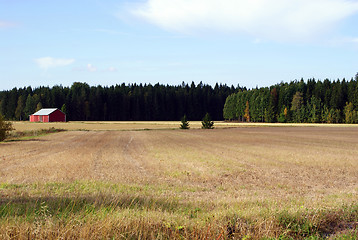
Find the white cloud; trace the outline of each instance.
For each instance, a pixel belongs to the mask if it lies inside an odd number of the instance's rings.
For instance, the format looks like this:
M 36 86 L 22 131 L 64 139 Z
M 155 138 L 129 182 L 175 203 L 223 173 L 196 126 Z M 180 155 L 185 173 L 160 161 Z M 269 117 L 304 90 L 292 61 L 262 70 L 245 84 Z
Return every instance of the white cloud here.
M 113 67 L 112 66 L 104 69 L 99 69 L 95 66 L 94 65 L 89 63 L 85 66 L 77 67 L 72 68 L 73 71 L 80 72 L 117 72 L 117 68 Z
M 72 59 L 66 59 L 47 57 L 42 57 L 44 58 L 39 58 L 35 59 L 35 61 L 38 65 L 41 68 L 46 69 L 55 67 L 59 67 L 66 66 L 71 64 L 76 60 Z
M 15 26 L 16 24 L 12 22 L 2 21 L 0 19 L 0 29 L 3 28 L 7 28 Z
M 87 70 L 90 72 L 96 72 L 97 70 L 97 68 L 91 64 L 87 64 Z
M 350 42 L 354 43 L 358 43 L 358 38 L 353 38 L 349 39 Z
M 86 68 L 82 67 L 80 67 L 76 66 L 78 67 L 74 67 L 73 66 L 72 71 L 80 72 L 82 72 L 86 71 Z
M 353 0 L 148 0 L 132 11 L 133 14 L 142 18 L 167 30 L 184 33 L 211 32 L 222 32 L 248 34 L 256 38 L 261 38 L 277 40 L 286 40 L 290 39 L 301 40 L 307 40 L 329 30 L 340 21 L 358 12 L 358 2 Z
M 106 71 L 111 72 L 116 72 L 117 70 L 118 69 L 114 67 L 110 67 L 106 69 Z

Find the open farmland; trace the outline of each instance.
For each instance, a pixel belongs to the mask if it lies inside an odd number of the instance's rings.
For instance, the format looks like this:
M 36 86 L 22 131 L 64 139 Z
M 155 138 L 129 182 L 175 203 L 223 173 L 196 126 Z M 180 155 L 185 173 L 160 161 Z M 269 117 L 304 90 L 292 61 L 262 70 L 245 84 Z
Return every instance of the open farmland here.
M 288 237 L 301 238 L 311 235 L 333 237 L 337 234 L 351 234 L 357 229 L 358 215 L 358 127 L 325 126 L 311 127 L 302 125 L 269 127 L 252 125 L 244 128 L 223 128 L 211 130 L 193 129 L 189 130 L 116 131 L 67 131 L 22 141 L 13 141 L 0 144 L 0 238 L 65 238 L 76 236 L 82 238 L 197 238 L 218 239 L 250 237 Z
M 52 128 L 68 130 L 74 131 L 72 130 L 105 131 L 112 131 L 114 130 L 119 131 L 142 130 L 161 130 L 178 129 L 180 125 L 180 121 L 110 121 L 83 121 L 61 122 L 52 122 L 46 123 L 22 121 L 12 121 L 14 128 L 18 131 L 38 130 Z M 226 128 L 249 127 L 286 127 L 290 126 L 321 127 L 337 127 L 337 124 L 315 124 L 306 123 L 302 124 L 298 123 L 258 123 L 250 122 L 252 123 L 233 122 L 215 121 L 214 128 Z M 201 129 L 201 121 L 189 121 L 190 127 L 192 129 Z M 340 124 L 339 127 L 356 127 L 351 124 Z

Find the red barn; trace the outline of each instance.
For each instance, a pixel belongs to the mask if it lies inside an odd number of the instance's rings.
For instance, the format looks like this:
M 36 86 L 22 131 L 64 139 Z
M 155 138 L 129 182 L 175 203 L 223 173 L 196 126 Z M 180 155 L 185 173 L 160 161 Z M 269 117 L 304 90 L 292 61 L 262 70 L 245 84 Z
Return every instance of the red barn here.
M 66 122 L 66 116 L 63 112 L 56 108 L 44 108 L 31 115 L 30 116 L 30 122 Z

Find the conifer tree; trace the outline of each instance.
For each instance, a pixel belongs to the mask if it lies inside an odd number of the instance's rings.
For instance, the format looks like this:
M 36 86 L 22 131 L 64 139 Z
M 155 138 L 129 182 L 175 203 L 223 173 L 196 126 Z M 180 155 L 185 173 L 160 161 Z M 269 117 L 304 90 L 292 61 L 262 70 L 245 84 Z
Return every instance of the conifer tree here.
M 30 115 L 34 113 L 36 109 L 36 104 L 33 97 L 29 94 L 26 101 L 24 110 L 25 118 L 28 119 L 29 115 Z
M 203 119 L 202 122 L 202 129 L 211 129 L 215 128 L 213 127 L 214 123 L 215 122 L 211 121 L 211 117 L 210 117 L 209 113 L 206 113 L 206 114 Z
M 13 130 L 13 128 L 11 122 L 8 122 L 4 121 L 4 119 L 2 115 L 0 115 L 0 141 L 3 141 L 6 137 L 8 133 L 9 132 Z
M 190 127 L 189 128 L 189 123 L 187 119 L 186 115 L 184 115 L 181 120 L 180 130 L 181 129 L 189 129 Z
M 292 99 L 291 108 L 292 112 L 293 110 L 294 121 L 298 123 L 303 122 L 304 113 L 303 104 L 303 96 L 301 92 L 296 92 Z
M 23 97 L 21 94 L 18 99 L 17 107 L 16 108 L 15 113 L 15 117 L 19 120 L 21 121 L 23 116 L 24 106 L 24 102 Z

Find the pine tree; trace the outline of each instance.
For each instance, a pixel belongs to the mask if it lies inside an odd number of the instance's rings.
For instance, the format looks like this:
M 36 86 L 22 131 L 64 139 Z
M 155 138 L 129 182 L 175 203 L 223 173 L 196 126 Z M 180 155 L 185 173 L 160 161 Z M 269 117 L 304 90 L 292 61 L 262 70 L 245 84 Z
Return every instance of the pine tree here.
M 23 97 L 21 94 L 18 99 L 17 106 L 15 112 L 15 117 L 19 120 L 21 121 L 23 116 L 24 106 L 24 102 Z
M 4 119 L 2 115 L 0 115 L 0 141 L 3 141 L 6 137 L 8 133 L 9 132 L 13 130 L 13 128 L 11 122 L 8 122 L 4 121 Z
M 33 97 L 29 94 L 27 98 L 24 110 L 25 118 L 28 119 L 29 115 L 33 114 L 35 112 L 36 108 L 36 104 Z
M 189 128 L 189 123 L 187 119 L 186 115 L 184 115 L 181 120 L 180 130 L 181 129 L 189 129 L 190 127 Z
M 298 123 L 303 122 L 304 115 L 303 102 L 303 96 L 301 92 L 296 92 L 292 99 L 291 108 L 291 109 L 293 112 L 294 122 Z
M 308 122 L 317 123 L 321 121 L 321 115 L 322 107 L 321 100 L 317 98 L 314 96 L 313 95 L 307 105 L 308 115 Z
M 211 129 L 215 128 L 213 127 L 214 123 L 215 122 L 211 121 L 211 117 L 210 117 L 209 113 L 206 113 L 206 114 L 203 119 L 202 122 L 202 129 Z

